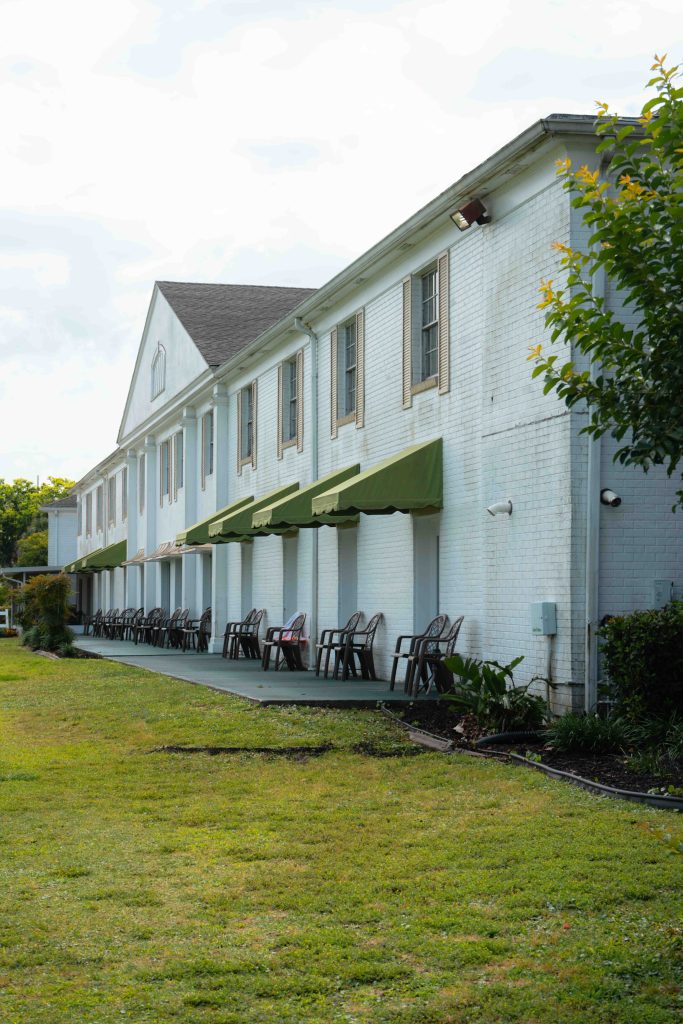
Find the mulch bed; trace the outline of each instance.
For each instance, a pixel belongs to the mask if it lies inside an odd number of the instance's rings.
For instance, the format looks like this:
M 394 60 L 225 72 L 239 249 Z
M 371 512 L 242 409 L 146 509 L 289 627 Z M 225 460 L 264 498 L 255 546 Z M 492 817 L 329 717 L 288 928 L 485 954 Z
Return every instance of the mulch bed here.
M 506 753 L 514 752 L 524 757 L 528 751 L 540 756 L 543 764 L 603 785 L 619 789 L 646 793 L 651 790 L 664 791 L 670 786 L 678 788 L 683 786 L 683 777 L 681 773 L 663 776 L 631 771 L 625 763 L 624 755 L 596 755 L 573 753 L 562 753 L 546 749 L 540 744 L 498 745 L 484 748 L 490 750 Z
M 596 755 L 573 753 L 562 753 L 546 749 L 543 743 L 519 742 L 512 744 L 500 744 L 482 749 L 499 753 L 515 753 L 524 757 L 528 751 L 535 755 L 540 755 L 542 763 L 550 767 L 614 788 L 646 793 L 651 790 L 665 791 L 671 786 L 676 788 L 683 787 L 683 774 L 680 770 L 667 775 L 638 773 L 628 769 L 623 755 Z M 402 715 L 405 721 L 428 732 L 457 742 L 461 738 L 454 730 L 460 719 L 445 705 L 438 702 L 413 705 Z

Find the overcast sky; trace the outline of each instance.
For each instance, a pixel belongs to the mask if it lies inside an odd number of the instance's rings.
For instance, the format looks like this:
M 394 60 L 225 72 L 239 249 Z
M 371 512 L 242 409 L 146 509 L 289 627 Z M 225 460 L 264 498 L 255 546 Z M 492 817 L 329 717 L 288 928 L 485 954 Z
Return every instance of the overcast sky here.
M 154 279 L 318 286 L 438 193 L 542 115 L 554 112 L 593 113 L 595 99 L 606 99 L 620 114 L 638 113 L 653 53 L 669 52 L 671 61 L 683 61 L 683 11 L 680 0 L 494 0 L 478 6 L 454 2 L 371 0 L 240 0 L 0 0 L 1 175 L 0 204 L 0 477 L 79 476 L 113 449 Z

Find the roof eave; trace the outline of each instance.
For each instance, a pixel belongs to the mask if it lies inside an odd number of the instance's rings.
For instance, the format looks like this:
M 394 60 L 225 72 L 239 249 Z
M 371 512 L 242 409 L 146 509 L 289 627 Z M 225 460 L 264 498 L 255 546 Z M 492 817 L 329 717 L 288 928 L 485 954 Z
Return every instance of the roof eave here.
M 431 223 L 456 208 L 463 199 L 474 195 L 485 196 L 493 190 L 492 178 L 503 173 L 523 155 L 530 153 L 549 139 L 562 136 L 580 136 L 595 135 L 595 119 L 590 115 L 551 114 L 533 124 L 472 170 L 468 172 L 354 261 L 233 357 L 221 365 L 218 377 L 223 379 L 242 363 L 294 330 L 295 318 L 312 320 L 317 313 L 322 312 L 329 300 L 356 284 L 361 284 L 365 272 L 379 263 L 416 232 L 425 230 Z M 625 118 L 624 122 L 637 124 L 637 119 Z

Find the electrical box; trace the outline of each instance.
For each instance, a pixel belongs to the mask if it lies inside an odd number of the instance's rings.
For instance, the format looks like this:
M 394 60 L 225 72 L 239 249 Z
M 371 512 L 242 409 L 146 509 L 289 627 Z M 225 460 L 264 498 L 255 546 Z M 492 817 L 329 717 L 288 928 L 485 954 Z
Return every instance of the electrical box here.
M 655 579 L 653 582 L 653 600 L 652 609 L 662 609 L 673 600 L 673 596 L 674 586 L 673 581 L 667 580 Z
M 536 635 L 555 635 L 557 631 L 556 602 L 539 602 L 531 605 L 531 621 L 532 633 Z

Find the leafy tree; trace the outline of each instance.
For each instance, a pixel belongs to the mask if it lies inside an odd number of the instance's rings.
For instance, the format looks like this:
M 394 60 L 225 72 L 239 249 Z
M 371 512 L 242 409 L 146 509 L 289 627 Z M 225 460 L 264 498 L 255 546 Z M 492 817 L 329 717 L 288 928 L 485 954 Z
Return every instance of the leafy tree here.
M 39 512 L 40 507 L 65 497 L 74 485 L 74 482 L 65 478 L 49 477 L 46 483 L 37 486 L 25 479 L 15 479 L 12 484 L 0 478 L 0 565 L 15 565 L 18 541 L 28 533 L 46 529 L 47 525 L 47 514 Z
M 48 562 L 48 530 L 41 530 L 26 535 L 19 540 L 17 547 L 17 565 L 24 566 L 45 566 Z
M 596 151 L 609 161 L 606 176 L 585 166 L 574 171 L 569 160 L 558 161 L 558 171 L 591 233 L 585 253 L 556 242 L 566 274 L 566 286 L 556 288 L 552 279 L 541 283 L 546 326 L 550 327 L 552 342 L 562 339 L 570 344 L 572 357 L 586 356 L 592 369 L 577 368 L 576 363 L 545 352 L 540 344 L 532 348 L 529 358 L 535 360 L 534 376 L 544 375 L 546 393 L 553 391 L 570 407 L 584 400 L 589 406 L 589 420 L 585 430 L 596 438 L 608 431 L 621 443 L 614 460 L 648 469 L 653 465 L 664 465 L 671 476 L 677 469 L 683 453 L 683 89 L 676 86 L 680 66 L 665 68 L 666 54 L 651 66 L 656 75 L 647 84 L 657 92 L 644 106 L 637 125 L 623 123 L 600 103 L 595 131 L 600 140 Z M 632 326 L 619 320 L 596 286 L 596 271 L 605 272 L 634 314 Z M 677 505 L 683 506 L 683 489 L 677 495 Z

